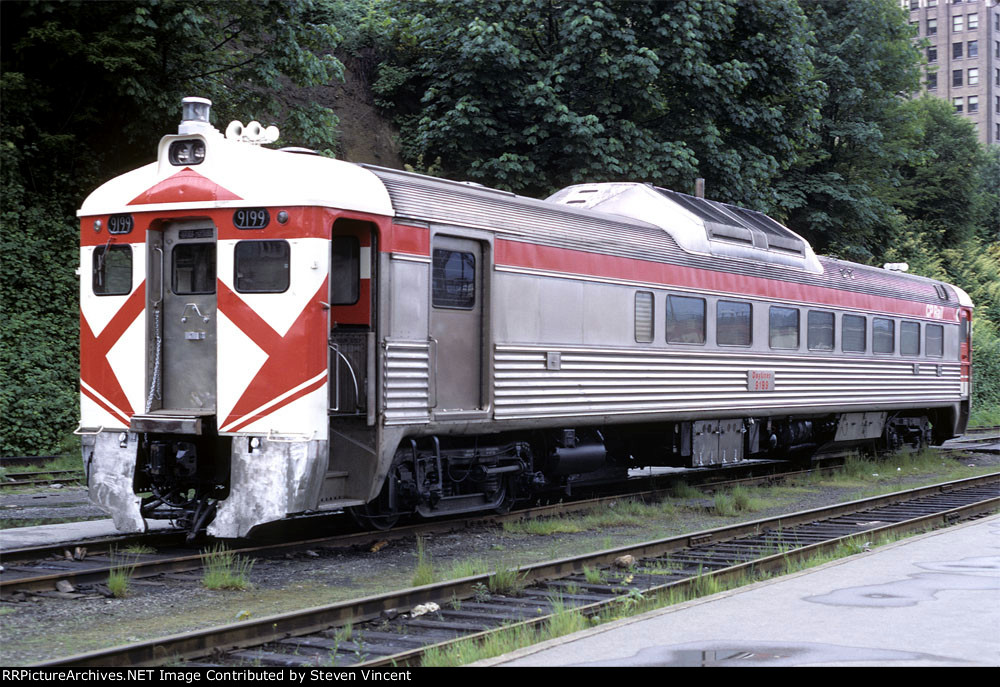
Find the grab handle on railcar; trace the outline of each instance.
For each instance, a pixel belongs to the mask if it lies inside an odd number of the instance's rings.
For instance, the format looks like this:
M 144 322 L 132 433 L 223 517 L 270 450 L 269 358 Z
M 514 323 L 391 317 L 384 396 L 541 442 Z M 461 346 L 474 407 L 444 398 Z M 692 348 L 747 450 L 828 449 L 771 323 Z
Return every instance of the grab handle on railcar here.
M 163 298 L 163 278 L 164 254 L 162 248 L 158 246 L 153 246 L 151 249 L 159 253 L 159 282 L 158 286 L 159 288 L 157 298 L 154 300 L 151 296 L 150 301 L 151 307 L 155 308 L 159 306 Z
M 75 435 L 86 435 L 88 436 L 97 435 L 104 431 L 104 426 L 100 426 L 96 431 L 83 431 L 83 427 L 82 422 L 73 433 Z

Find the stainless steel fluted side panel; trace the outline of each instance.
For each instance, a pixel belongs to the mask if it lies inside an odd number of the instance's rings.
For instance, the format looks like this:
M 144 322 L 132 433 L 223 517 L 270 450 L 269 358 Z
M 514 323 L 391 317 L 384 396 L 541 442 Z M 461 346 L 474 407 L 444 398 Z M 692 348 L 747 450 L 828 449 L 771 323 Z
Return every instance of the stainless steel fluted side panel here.
M 732 409 L 750 410 L 776 408 L 788 409 L 838 405 L 855 405 L 950 402 L 961 399 L 960 365 L 942 362 L 942 376 L 936 374 L 936 364 L 922 363 L 916 374 L 912 363 L 899 360 L 830 359 L 814 360 L 798 356 L 757 356 L 694 351 L 690 352 L 538 347 L 498 345 L 495 351 L 495 417 L 501 419 L 585 415 L 599 415 Z M 750 392 L 747 387 L 747 370 L 766 370 L 774 372 L 775 390 L 765 392 Z M 546 370 L 546 352 L 561 352 L 561 370 Z
M 383 394 L 385 413 L 385 425 L 399 424 L 426 423 L 429 418 L 429 342 L 390 341 L 385 343 L 383 386 Z

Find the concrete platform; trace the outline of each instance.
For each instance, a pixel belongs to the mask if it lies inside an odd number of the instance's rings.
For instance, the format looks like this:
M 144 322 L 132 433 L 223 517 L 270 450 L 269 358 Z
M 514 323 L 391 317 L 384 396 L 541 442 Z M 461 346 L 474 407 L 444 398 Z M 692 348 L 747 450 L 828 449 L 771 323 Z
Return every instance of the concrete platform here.
M 87 539 L 95 539 L 122 536 L 115 528 L 111 519 L 87 521 L 6 529 L 0 530 L 0 555 L 4 551 L 29 547 L 50 545 Z M 147 520 L 149 531 L 172 530 L 169 520 Z
M 1000 666 L 1000 515 L 912 538 L 802 572 L 627 619 L 474 664 L 478 666 L 807 666 Z

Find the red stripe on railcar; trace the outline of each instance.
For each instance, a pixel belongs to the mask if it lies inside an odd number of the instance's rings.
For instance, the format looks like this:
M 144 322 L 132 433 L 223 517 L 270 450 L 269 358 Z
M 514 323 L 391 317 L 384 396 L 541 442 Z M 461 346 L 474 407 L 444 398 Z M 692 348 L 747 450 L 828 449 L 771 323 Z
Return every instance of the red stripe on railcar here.
M 740 275 L 730 272 L 709 270 L 561 248 L 497 239 L 495 243 L 495 265 L 532 269 L 565 274 L 657 284 L 665 288 L 678 288 L 725 293 L 770 299 L 779 299 L 835 307 L 869 310 L 914 317 L 940 319 L 953 322 L 958 320 L 957 308 L 934 306 L 924 303 L 792 282 Z

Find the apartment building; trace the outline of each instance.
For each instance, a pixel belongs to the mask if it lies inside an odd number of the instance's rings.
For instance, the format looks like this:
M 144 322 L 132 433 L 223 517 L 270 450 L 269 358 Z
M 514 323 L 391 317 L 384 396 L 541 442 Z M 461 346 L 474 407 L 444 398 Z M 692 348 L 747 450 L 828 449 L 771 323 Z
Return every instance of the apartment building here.
M 926 61 L 924 80 L 926 91 L 952 103 L 956 111 L 976 125 L 980 141 L 989 144 L 1000 144 L 1000 0 L 901 0 L 901 5 L 910 13 L 910 24 L 916 28 L 919 41 L 924 45 Z

